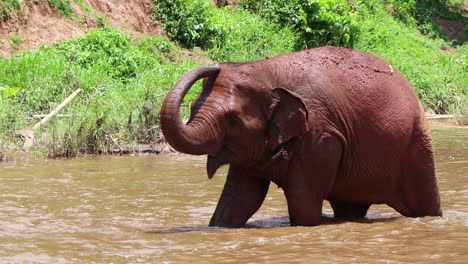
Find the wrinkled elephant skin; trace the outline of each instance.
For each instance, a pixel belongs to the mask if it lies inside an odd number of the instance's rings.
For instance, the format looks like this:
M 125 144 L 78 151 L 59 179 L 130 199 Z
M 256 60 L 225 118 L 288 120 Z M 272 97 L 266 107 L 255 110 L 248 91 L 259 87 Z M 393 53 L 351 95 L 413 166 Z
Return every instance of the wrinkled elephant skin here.
M 184 74 L 166 97 L 161 112 L 161 128 L 168 142 L 179 151 L 196 155 L 208 154 L 207 170 L 210 179 L 221 165 L 231 164 L 224 189 L 209 225 L 213 226 L 242 227 L 263 203 L 271 181 L 283 188 L 287 201 L 291 225 L 320 225 L 323 200 L 331 202 L 335 217 L 364 217 L 371 204 L 387 204 L 406 217 L 442 216 L 432 142 L 423 108 L 411 85 L 398 70 L 379 58 L 358 51 L 335 47 L 323 47 L 246 63 L 229 63 L 193 69 Z M 203 79 L 203 90 L 192 106 L 191 118 L 186 124 L 182 122 L 179 112 L 181 101 L 196 80 Z

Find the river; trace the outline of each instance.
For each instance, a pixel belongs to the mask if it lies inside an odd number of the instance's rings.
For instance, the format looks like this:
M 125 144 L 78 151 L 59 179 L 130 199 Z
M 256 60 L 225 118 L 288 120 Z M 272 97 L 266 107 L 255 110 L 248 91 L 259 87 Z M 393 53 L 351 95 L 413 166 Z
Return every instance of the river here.
M 325 224 L 315 227 L 290 227 L 285 199 L 282 190 L 272 185 L 263 206 L 248 222 L 249 228 L 233 229 L 211 228 L 207 227 L 223 186 L 227 170 L 223 167 L 212 180 L 208 180 L 205 171 L 205 158 L 182 155 L 137 156 L 101 156 L 59 160 L 25 160 L 0 164 L 0 263 L 293 263 L 468 263 L 468 128 L 433 127 L 432 131 L 435 143 L 438 172 L 444 217 L 405 218 L 386 205 L 372 205 L 366 219 L 356 222 L 334 221 L 331 207 L 325 202 L 323 219 Z

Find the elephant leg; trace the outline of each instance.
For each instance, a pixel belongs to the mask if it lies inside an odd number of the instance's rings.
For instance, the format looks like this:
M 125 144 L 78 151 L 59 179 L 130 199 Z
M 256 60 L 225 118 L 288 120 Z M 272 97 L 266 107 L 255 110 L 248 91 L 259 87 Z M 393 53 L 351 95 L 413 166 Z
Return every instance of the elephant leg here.
M 360 218 L 365 217 L 370 206 L 370 204 L 356 204 L 343 202 L 335 201 L 330 201 L 330 203 L 333 209 L 335 218 Z
M 323 198 L 310 191 L 288 191 L 285 188 L 285 194 L 287 199 L 288 209 L 290 220 L 290 226 L 313 226 L 321 224 Z
M 283 186 L 287 200 L 291 225 L 296 226 L 312 226 L 320 224 L 322 216 L 322 207 L 323 201 L 331 190 L 335 181 L 340 163 L 342 151 L 342 147 L 340 141 L 335 137 L 328 135 L 324 135 L 317 142 L 309 140 L 300 143 L 306 150 L 299 157 L 294 157 L 288 172 L 286 184 Z
M 442 216 L 442 212 L 440 204 L 440 197 L 438 187 L 438 181 L 436 175 L 434 161 L 434 155 L 432 149 L 430 138 L 426 136 L 418 136 L 415 140 L 412 145 L 409 152 L 407 169 L 406 169 L 399 192 L 401 196 L 388 203 L 388 204 L 404 216 L 412 217 L 435 216 Z
M 231 165 L 224 188 L 217 206 L 209 224 L 210 226 L 233 227 L 240 227 L 244 226 L 248 219 L 259 209 L 265 198 L 269 188 L 270 181 L 267 179 L 261 179 L 250 170 Z

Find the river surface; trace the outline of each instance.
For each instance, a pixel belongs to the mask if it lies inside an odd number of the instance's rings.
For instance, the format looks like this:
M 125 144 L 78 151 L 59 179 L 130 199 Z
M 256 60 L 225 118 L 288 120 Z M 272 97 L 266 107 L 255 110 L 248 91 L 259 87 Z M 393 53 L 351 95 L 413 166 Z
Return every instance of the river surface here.
M 468 263 L 468 128 L 433 128 L 444 217 L 406 218 L 384 205 L 373 205 L 370 209 L 367 218 L 358 222 L 334 221 L 331 207 L 325 202 L 323 225 L 315 227 L 290 227 L 283 191 L 272 184 L 265 202 L 261 208 L 249 221 L 249 228 L 233 229 L 207 228 L 224 183 L 227 169 L 222 168 L 212 180 L 208 180 L 205 171 L 205 158 L 182 155 L 136 156 L 104 156 L 57 160 L 40 160 L 0 163 L 0 263 L 361 263 Z

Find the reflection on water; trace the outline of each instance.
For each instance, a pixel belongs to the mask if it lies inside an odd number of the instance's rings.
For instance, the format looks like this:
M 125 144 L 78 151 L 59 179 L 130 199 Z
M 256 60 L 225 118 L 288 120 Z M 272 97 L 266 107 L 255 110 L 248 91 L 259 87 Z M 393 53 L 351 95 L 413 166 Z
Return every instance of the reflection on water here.
M 286 203 L 281 189 L 272 186 L 263 206 L 243 229 L 208 228 L 207 226 L 223 186 L 226 170 L 222 170 L 210 181 L 205 174 L 205 158 L 181 155 L 134 157 L 90 157 L 65 160 L 27 161 L 0 164 L 0 263 L 184 263 L 188 262 L 203 263 L 285 263 L 396 263 L 466 263 L 468 257 L 468 129 L 434 128 L 433 135 L 436 145 L 437 167 L 445 217 L 403 218 L 391 208 L 381 205 L 371 207 L 367 219 L 357 222 L 334 221 L 331 208 L 327 205 L 324 210 L 323 225 L 316 227 L 289 227 Z

